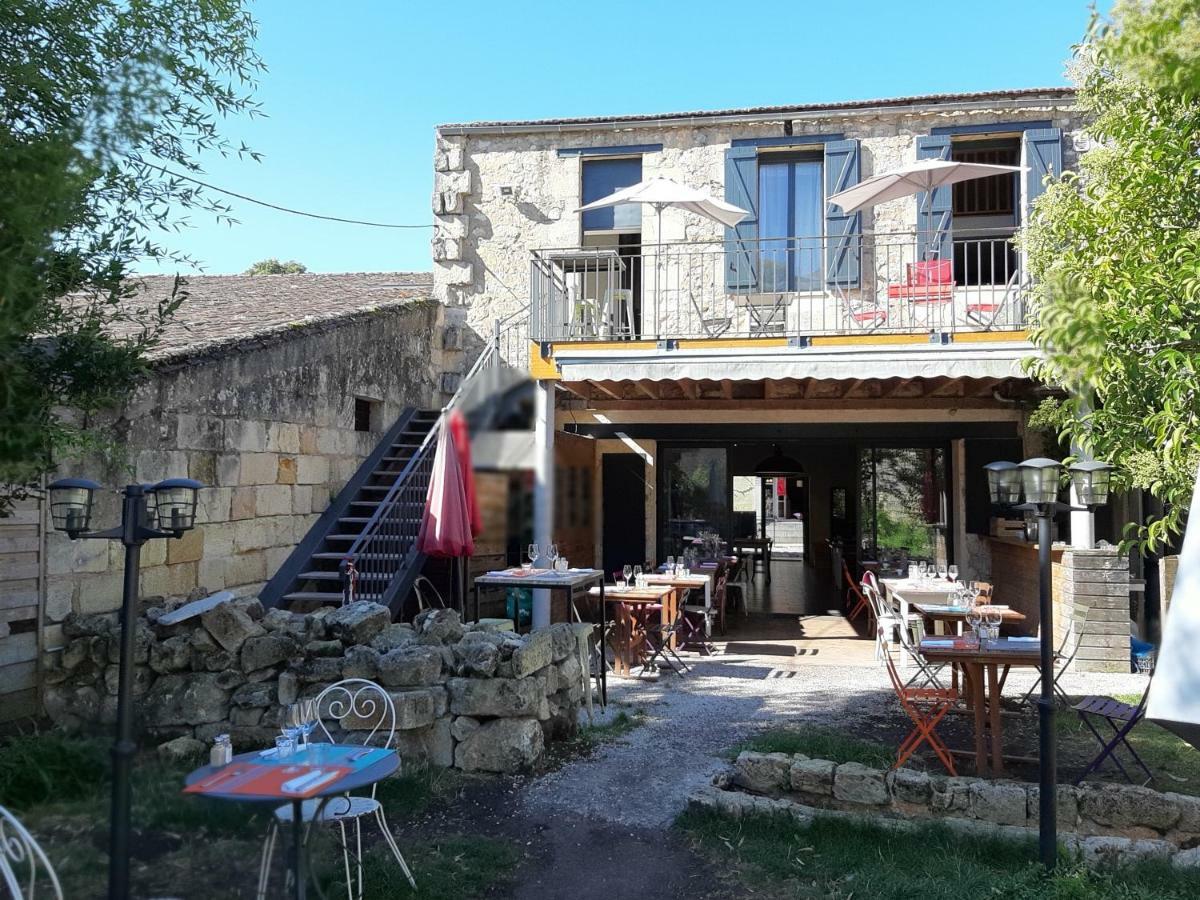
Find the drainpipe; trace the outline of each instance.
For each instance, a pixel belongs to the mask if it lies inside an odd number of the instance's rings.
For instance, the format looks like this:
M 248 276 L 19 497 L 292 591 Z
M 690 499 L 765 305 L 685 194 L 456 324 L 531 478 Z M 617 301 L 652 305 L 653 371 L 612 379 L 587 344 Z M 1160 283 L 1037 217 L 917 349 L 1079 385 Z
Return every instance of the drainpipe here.
M 554 418 L 555 382 L 551 380 L 539 380 L 536 385 L 535 404 L 534 519 L 533 536 L 543 556 L 535 565 L 544 566 L 549 564 L 545 555 L 554 538 L 553 533 L 554 511 Z M 536 588 L 533 592 L 532 626 L 534 630 L 550 626 L 550 590 Z

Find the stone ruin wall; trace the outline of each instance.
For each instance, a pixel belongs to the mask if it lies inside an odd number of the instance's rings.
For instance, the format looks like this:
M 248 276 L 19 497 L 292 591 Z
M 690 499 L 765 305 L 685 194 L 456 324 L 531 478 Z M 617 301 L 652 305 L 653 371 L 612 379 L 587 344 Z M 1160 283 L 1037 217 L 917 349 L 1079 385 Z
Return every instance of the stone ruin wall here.
M 524 636 L 463 625 L 456 610 L 426 610 L 411 624 L 392 623 L 388 609 L 365 600 L 304 614 L 277 609 L 265 610 L 256 598 L 227 598 L 215 604 L 201 599 L 190 608 L 202 610 L 177 622 L 179 603 L 147 600 L 137 621 L 134 660 L 135 722 L 150 740 L 171 742 L 174 752 L 200 753 L 219 734 L 230 733 L 236 749 L 269 748 L 279 733 L 283 708 L 347 677 L 378 682 L 396 703 L 396 746 L 405 764 L 422 763 L 471 771 L 518 772 L 538 766 L 549 741 L 574 735 L 584 692 L 581 661 L 571 625 L 562 624 Z M 45 708 L 56 725 L 81 730 L 115 722 L 119 648 L 116 614 L 70 614 L 63 623 L 67 642 L 57 667 L 46 672 Z M 346 724 L 346 728 L 370 730 L 373 720 Z

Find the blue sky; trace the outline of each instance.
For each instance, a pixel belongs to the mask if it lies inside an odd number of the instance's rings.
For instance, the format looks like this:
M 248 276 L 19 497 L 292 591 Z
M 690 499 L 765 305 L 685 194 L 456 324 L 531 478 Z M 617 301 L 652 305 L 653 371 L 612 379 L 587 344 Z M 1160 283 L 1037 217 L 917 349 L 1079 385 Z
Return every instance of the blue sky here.
M 269 67 L 258 94 L 268 118 L 228 121 L 225 132 L 264 153 L 263 162 L 205 159 L 206 181 L 281 205 L 350 218 L 413 224 L 429 224 L 434 126 L 445 122 L 712 109 L 1064 84 L 1064 62 L 1089 21 L 1087 0 L 1006 0 L 1002 4 L 957 0 L 809 0 L 738 2 L 608 2 L 599 4 L 474 2 L 426 3 L 415 0 L 260 0 L 252 5 L 260 24 L 259 50 Z M 228 226 L 195 213 L 190 228 L 166 240 L 201 260 L 207 273 L 239 272 L 262 257 L 296 259 L 319 272 L 428 270 L 430 229 L 392 230 L 319 222 L 232 201 L 240 225 Z

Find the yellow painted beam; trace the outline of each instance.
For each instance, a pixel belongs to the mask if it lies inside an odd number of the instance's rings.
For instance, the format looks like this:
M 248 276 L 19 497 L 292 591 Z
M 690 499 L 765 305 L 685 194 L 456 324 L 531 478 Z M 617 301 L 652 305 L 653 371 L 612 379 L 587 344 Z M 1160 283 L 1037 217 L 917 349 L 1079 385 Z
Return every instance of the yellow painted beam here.
M 723 338 L 701 339 L 680 339 L 678 348 L 699 350 L 708 349 L 743 349 L 787 347 L 788 343 L 787 338 L 771 337 L 773 338 Z
M 552 357 L 543 357 L 541 353 L 541 345 L 536 342 L 531 342 L 529 351 L 530 369 L 530 377 L 536 380 L 561 380 L 561 375 Z
M 815 336 L 811 339 L 812 346 L 856 346 L 926 344 L 929 340 L 928 333 L 884 334 L 865 333 L 858 334 Z
M 988 331 L 956 332 L 952 340 L 956 343 L 1015 342 L 1029 341 L 1029 330 L 1017 330 L 1015 331 Z

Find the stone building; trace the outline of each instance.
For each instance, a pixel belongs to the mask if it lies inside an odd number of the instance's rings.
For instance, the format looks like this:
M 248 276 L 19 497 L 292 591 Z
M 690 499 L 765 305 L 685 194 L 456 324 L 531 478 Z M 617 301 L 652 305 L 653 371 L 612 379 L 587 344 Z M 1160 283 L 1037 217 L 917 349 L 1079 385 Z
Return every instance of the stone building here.
M 253 594 L 284 560 L 404 409 L 440 407 L 444 374 L 460 371 L 462 353 L 444 350 L 444 310 L 431 297 L 427 273 L 364 273 L 340 275 L 196 276 L 186 280 L 187 297 L 150 359 L 151 371 L 122 406 L 83 423 L 112 441 L 112 459 L 62 462 L 60 473 L 88 477 L 107 487 L 187 475 L 209 486 L 199 494 L 198 526 L 179 540 L 151 540 L 142 549 L 140 587 L 143 596 L 185 596 L 200 589 Z M 34 710 L 40 657 L 52 658 L 64 642 L 61 623 L 67 613 L 90 614 L 115 610 L 121 604 L 123 549 L 119 541 L 70 540 L 48 528 L 46 510 L 32 501 L 0 524 L 0 719 Z M 101 528 L 116 523 L 120 510 L 115 493 L 98 496 L 95 520 Z M 153 303 L 170 292 L 171 278 L 147 277 L 137 303 Z
M 1027 376 L 1030 279 L 1014 238 L 1049 176 L 1071 169 L 1090 142 L 1070 88 L 1046 88 L 732 110 L 441 125 L 436 131 L 432 292 L 486 338 L 497 326 L 521 331 L 540 403 L 535 536 L 543 543 L 570 530 L 576 558 L 611 571 L 626 562 L 659 561 L 684 549 L 683 536 L 708 528 L 732 537 L 775 536 L 805 567 L 796 574 L 798 602 L 779 602 L 772 611 L 794 613 L 827 609 L 827 577 L 840 555 L 903 555 L 958 567 L 966 579 L 994 579 L 997 599 L 1029 614 L 1029 630 L 1037 628 L 1036 596 L 1025 591 L 1037 559 L 1018 522 L 988 504 L 984 463 L 1041 455 L 1047 436 L 1027 428 L 1029 415 L 1046 391 Z M 827 198 L 865 179 L 925 158 L 1007 165 L 1019 169 L 847 212 Z M 1089 620 L 1080 663 L 1096 669 L 1127 666 L 1129 591 L 1117 572 L 1099 595 L 1078 589 L 1062 609 L 1105 607 Z M 726 200 L 747 213 L 733 228 L 688 211 L 629 205 L 580 211 L 615 191 L 652 178 L 666 178 Z M 1121 521 L 1112 508 L 1059 526 L 1079 549 L 1119 535 Z M 762 477 L 762 464 L 781 456 L 791 469 Z M 1083 583 L 1089 577 L 1060 574 L 1059 583 Z M 552 614 L 544 598 L 534 619 Z M 1063 566 L 1085 557 L 1066 553 Z

